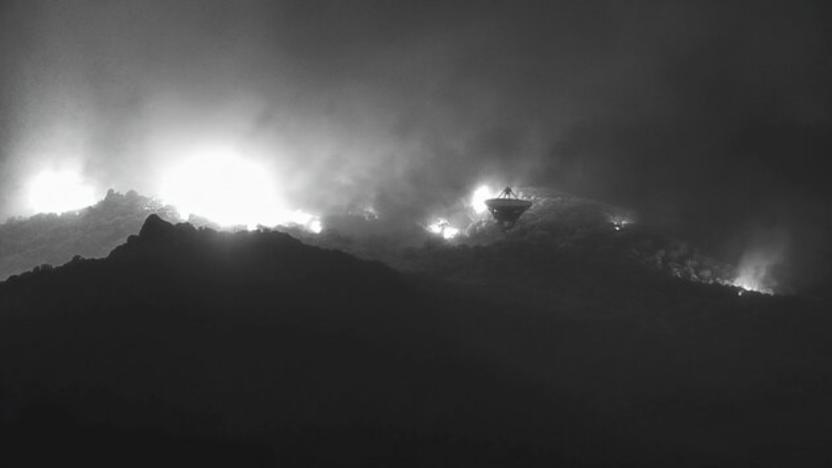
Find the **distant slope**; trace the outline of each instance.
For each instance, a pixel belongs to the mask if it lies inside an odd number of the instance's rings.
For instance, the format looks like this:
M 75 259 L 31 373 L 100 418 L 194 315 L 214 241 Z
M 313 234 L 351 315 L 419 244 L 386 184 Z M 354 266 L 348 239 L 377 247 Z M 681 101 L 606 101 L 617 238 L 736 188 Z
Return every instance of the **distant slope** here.
M 126 240 L 127 236 L 138 231 L 147 216 L 152 212 L 170 220 L 177 220 L 178 216 L 173 208 L 131 191 L 123 195 L 110 190 L 103 200 L 91 207 L 63 214 L 41 214 L 26 218 L 14 218 L 0 225 L 0 282 L 11 276 L 44 264 L 57 265 L 65 263 L 77 255 L 88 258 L 105 257 L 112 249 Z
M 715 259 L 681 239 L 674 238 L 658 229 L 642 225 L 634 215 L 620 208 L 553 190 L 526 187 L 521 193 L 534 203 L 511 230 L 503 230 L 485 213 L 474 217 L 468 205 L 460 204 L 452 213 L 452 224 L 463 229 L 463 233 L 450 242 L 422 231 L 422 241 L 400 246 L 384 235 L 350 235 L 350 229 L 340 229 L 343 222 L 319 235 L 298 234 L 306 243 L 343 250 L 364 258 L 379 259 L 401 271 L 418 272 L 462 283 L 491 285 L 494 280 L 531 296 L 574 284 L 567 277 L 576 272 L 586 273 L 596 277 L 595 283 L 604 288 L 622 287 L 630 275 L 659 275 L 706 284 L 730 284 L 736 276 L 735 267 Z M 366 225 L 366 232 L 380 221 L 353 217 L 351 231 L 360 232 L 354 225 Z M 607 278 L 610 271 L 615 272 L 618 279 Z M 583 285 L 592 286 L 592 282 L 584 280 Z
M 345 251 L 362 258 L 380 260 L 400 270 L 439 274 L 452 269 L 463 271 L 468 270 L 468 260 L 464 254 L 466 246 L 479 246 L 489 252 L 489 258 L 504 263 L 512 261 L 509 251 L 520 247 L 540 251 L 540 258 L 556 254 L 579 256 L 588 262 L 629 262 L 679 278 L 701 282 L 731 282 L 735 268 L 711 258 L 682 241 L 645 228 L 636 223 L 626 224 L 620 232 L 614 230 L 613 220 L 634 221 L 632 215 L 621 209 L 568 194 L 539 188 L 524 188 L 524 194 L 534 200 L 534 205 L 512 230 L 505 232 L 497 227 L 486 214 L 471 221 L 468 206 L 459 205 L 456 217 L 467 223 L 467 236 L 449 244 L 433 237 L 418 226 L 392 226 L 379 219 L 356 216 L 332 216 L 327 219 L 327 230 L 319 235 L 292 228 L 281 228 L 313 245 Z M 45 264 L 60 265 L 78 255 L 85 258 L 101 258 L 139 229 L 146 216 L 153 213 L 171 221 L 179 220 L 176 210 L 153 199 L 130 192 L 124 195 L 110 191 L 102 201 L 92 207 L 62 215 L 37 215 L 30 218 L 14 219 L 0 225 L 0 280 Z M 518 267 L 529 266 L 528 275 L 539 275 L 541 271 L 533 261 L 524 260 Z M 211 227 L 209 221 L 192 217 L 191 224 Z M 500 263 L 486 266 L 492 270 L 504 268 Z M 460 260 L 464 262 L 453 267 L 452 262 Z M 450 244 L 450 249 L 438 248 Z M 483 281 L 472 276 L 471 281 Z
M 38 461 L 82 460 L 107 466 L 175 462 L 311 465 L 412 466 L 822 466 L 830 461 L 826 444 L 832 435 L 832 351 L 827 335 L 832 323 L 825 305 L 791 297 L 737 296 L 732 290 L 577 262 L 557 264 L 546 294 L 517 301 L 499 288 L 512 271 L 488 271 L 494 293 L 396 272 L 379 263 L 363 261 L 343 253 L 306 246 L 288 235 L 274 232 L 221 233 L 184 224 L 173 226 L 151 215 L 138 233 L 102 260 L 77 259 L 64 266 L 25 273 L 0 285 L 0 432 L 12 453 Z M 474 261 L 488 255 L 471 248 L 466 254 Z

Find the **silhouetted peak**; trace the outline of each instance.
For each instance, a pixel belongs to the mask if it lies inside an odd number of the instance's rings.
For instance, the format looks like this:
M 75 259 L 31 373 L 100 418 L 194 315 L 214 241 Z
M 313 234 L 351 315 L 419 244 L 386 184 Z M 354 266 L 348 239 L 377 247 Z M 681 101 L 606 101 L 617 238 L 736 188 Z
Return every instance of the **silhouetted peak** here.
M 151 214 L 146 219 L 140 231 L 139 238 L 152 239 L 164 237 L 174 232 L 174 227 L 172 224 L 165 221 L 155 214 Z

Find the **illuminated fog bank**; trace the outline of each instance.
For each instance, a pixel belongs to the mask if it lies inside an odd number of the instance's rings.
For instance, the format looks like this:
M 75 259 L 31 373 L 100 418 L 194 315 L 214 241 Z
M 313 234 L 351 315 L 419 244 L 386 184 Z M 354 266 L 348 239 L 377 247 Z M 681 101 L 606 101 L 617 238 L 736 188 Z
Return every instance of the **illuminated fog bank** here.
M 206 218 L 224 227 L 244 226 L 250 230 L 260 226 L 271 227 L 275 226 L 298 225 L 312 232 L 320 232 L 322 228 L 320 218 L 300 210 L 288 208 L 279 193 L 277 183 L 270 175 L 270 171 L 257 161 L 241 157 L 231 150 L 221 148 L 200 151 L 172 166 L 163 174 L 159 196 L 165 202 L 173 205 L 184 219 L 194 215 Z
M 97 200 L 95 188 L 86 182 L 78 171 L 66 169 L 62 170 L 45 170 L 38 173 L 29 179 L 25 186 L 25 194 L 26 210 L 33 214 L 40 213 L 61 213 L 78 210 L 95 204 Z

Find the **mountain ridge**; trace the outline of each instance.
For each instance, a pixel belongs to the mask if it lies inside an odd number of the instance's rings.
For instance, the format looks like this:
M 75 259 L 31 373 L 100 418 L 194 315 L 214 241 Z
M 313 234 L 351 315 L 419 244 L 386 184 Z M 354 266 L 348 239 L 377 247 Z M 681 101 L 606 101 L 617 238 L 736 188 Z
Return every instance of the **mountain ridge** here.
M 264 455 L 269 460 L 293 464 L 435 466 L 438 459 L 454 466 L 523 465 L 664 466 L 682 456 L 693 465 L 734 465 L 744 463 L 761 442 L 783 447 L 765 455 L 771 466 L 783 465 L 797 449 L 820 461 L 827 450 L 812 439 L 832 432 L 822 415 L 832 408 L 829 387 L 832 352 L 825 333 L 831 323 L 822 305 L 794 297 L 738 296 L 729 288 L 611 270 L 605 278 L 631 278 L 609 288 L 585 262 L 557 266 L 562 285 L 545 294 L 516 301 L 498 288 L 491 295 L 431 276 L 402 274 L 382 264 L 305 244 L 284 233 L 265 230 L 231 233 L 167 222 L 151 214 L 137 233 L 102 259 L 76 259 L 61 267 L 36 269 L 0 284 L 0 431 L 13 439 L 20 455 L 35 453 L 45 444 L 59 444 L 69 431 L 77 454 L 101 453 L 103 465 L 139 451 L 152 460 L 172 450 L 187 459 L 196 447 L 208 454 L 211 447 Z M 743 436 L 729 439 L 697 432 L 704 427 L 735 427 Z M 31 430 L 32 423 L 64 428 L 54 434 Z M 91 445 L 104 432 L 115 451 Z M 701 407 L 735 407 L 735 412 L 702 413 Z M 787 424 L 796 417 L 811 422 L 800 429 Z M 759 416 L 739 421 L 730 418 L 737 411 Z

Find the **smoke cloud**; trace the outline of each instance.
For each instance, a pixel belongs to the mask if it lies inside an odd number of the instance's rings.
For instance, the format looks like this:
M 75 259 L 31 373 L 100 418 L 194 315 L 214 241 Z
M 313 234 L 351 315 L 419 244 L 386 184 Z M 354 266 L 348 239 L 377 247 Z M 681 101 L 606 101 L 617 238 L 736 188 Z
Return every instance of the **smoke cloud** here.
M 195 147 L 217 144 L 266 163 L 276 184 L 291 205 L 320 211 L 370 205 L 386 217 L 423 217 L 437 207 L 465 196 L 482 180 L 550 186 L 638 209 L 645 221 L 680 230 L 717 250 L 760 226 L 799 232 L 828 228 L 832 216 L 825 174 L 820 170 L 831 146 L 830 115 L 832 70 L 828 10 L 822 2 L 741 4 L 728 2 L 678 4 L 671 2 L 418 2 L 126 1 L 24 1 L 3 2 L 0 44 L 0 216 L 20 214 L 24 181 L 39 169 L 77 167 L 102 195 L 109 187 L 155 195 L 163 172 Z

